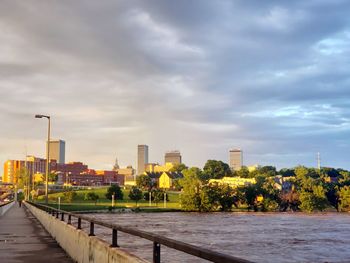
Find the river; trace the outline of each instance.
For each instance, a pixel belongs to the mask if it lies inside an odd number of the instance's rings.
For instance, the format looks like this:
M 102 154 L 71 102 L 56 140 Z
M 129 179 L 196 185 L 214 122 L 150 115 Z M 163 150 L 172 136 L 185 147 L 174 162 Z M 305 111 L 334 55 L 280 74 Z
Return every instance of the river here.
M 350 214 L 332 213 L 313 214 L 295 213 L 126 213 L 124 214 L 95 214 L 89 215 L 98 219 L 163 235 L 167 237 L 227 254 L 256 262 L 350 262 Z M 119 232 L 118 241 L 120 246 L 137 255 L 148 260 L 152 260 L 152 243 L 143 239 L 125 234 Z M 207 261 L 161 246 L 161 262 L 205 262 Z M 111 241 L 111 230 L 97 226 L 96 231 L 97 235 L 102 237 L 106 240 Z

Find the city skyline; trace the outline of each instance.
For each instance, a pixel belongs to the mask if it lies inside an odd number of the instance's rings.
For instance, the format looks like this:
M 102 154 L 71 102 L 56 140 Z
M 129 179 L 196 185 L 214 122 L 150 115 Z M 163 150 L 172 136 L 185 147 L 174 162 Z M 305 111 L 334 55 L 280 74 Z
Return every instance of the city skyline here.
M 0 100 L 2 128 L 0 132 L 0 162 L 4 163 L 7 159 L 23 159 L 26 153 L 45 158 L 46 122 L 33 119 L 35 114 L 46 114 L 52 117 L 52 138 L 63 138 L 67 143 L 66 162 L 79 160 L 98 169 L 110 169 L 117 155 L 122 167 L 132 164 L 136 168 L 137 158 L 134 145 L 148 144 L 152 149 L 148 160 L 164 160 L 164 150 L 180 149 L 185 165 L 202 167 L 208 158 L 228 162 L 228 149 L 237 147 L 244 150 L 244 164 L 274 165 L 279 168 L 300 165 L 317 167 L 317 152 L 321 153 L 322 165 L 350 169 L 350 135 L 349 90 L 350 24 L 347 13 L 350 3 L 343 1 L 296 1 L 283 3 L 272 1 L 226 1 L 214 2 L 162 1 L 121 1 L 102 3 L 77 1 L 73 4 L 62 2 L 40 3 L 33 1 L 6 0 L 1 2 L 0 15 Z

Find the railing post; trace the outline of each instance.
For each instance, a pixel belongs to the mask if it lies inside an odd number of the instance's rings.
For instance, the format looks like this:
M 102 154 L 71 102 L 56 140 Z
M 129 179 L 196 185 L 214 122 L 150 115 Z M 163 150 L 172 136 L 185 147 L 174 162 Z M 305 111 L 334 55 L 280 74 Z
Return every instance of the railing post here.
M 59 211 L 56 211 L 56 218 L 60 217 L 59 216 Z
M 81 218 L 78 218 L 78 224 L 77 229 L 81 229 Z
M 117 242 L 118 238 L 117 234 L 118 235 L 117 229 L 113 229 L 112 234 L 112 242 L 111 247 L 119 247 Z
M 64 212 L 61 212 L 61 221 L 64 221 Z
M 92 222 L 90 222 L 90 231 L 89 236 L 94 236 L 94 223 Z
M 69 213 L 68 218 L 68 220 L 67 224 L 71 224 L 71 215 Z
M 156 242 L 154 242 L 153 245 L 153 263 L 160 263 L 160 244 Z

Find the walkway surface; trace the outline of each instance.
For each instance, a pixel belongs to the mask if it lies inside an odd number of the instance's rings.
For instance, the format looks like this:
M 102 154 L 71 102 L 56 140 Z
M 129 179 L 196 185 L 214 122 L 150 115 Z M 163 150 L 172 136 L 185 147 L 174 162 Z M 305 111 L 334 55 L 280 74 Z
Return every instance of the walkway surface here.
M 32 263 L 41 263 L 54 262 L 70 263 L 74 262 L 70 258 L 44 228 L 36 218 L 23 206 L 20 208 L 16 204 L 4 215 L 0 219 L 0 263 L 17 263 L 21 262 Z

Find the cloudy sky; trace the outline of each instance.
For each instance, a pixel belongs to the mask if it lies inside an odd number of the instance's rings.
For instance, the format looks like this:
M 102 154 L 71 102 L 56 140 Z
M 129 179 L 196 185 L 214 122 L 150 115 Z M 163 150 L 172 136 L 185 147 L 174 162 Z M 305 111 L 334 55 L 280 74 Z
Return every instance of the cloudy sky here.
M 136 164 L 137 144 L 149 144 L 151 162 L 163 162 L 164 151 L 179 149 L 186 164 L 202 167 L 207 159 L 219 159 L 227 162 L 229 148 L 241 148 L 244 152 L 244 164 L 270 164 L 281 168 L 302 164 L 315 167 L 317 151 L 321 153 L 323 166 L 350 168 L 350 2 L 337 0 L 293 1 L 233 1 L 218 0 L 136 1 L 130 0 L 98 1 L 40 0 L 32 1 L 0 0 L 0 160 L 24 158 L 25 152 L 45 157 L 46 119 L 33 119 L 36 113 L 52 115 L 52 137 L 66 140 L 66 161 L 83 161 L 93 168 L 111 169 L 116 157 L 121 165 Z

